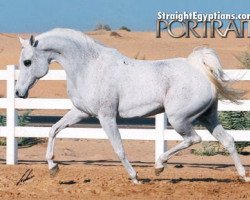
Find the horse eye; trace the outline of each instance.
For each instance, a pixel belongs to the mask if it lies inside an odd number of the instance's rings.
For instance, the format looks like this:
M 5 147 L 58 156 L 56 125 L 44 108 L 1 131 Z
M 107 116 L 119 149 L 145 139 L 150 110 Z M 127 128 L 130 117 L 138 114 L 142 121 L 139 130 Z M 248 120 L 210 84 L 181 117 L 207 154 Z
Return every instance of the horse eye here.
M 26 67 L 29 67 L 31 64 L 31 60 L 24 60 L 24 62 L 23 62 Z

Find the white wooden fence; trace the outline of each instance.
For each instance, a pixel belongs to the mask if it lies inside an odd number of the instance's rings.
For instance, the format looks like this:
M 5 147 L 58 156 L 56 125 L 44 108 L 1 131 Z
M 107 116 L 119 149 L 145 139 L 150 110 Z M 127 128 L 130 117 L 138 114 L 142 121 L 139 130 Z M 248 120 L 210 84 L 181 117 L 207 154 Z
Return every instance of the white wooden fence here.
M 15 98 L 15 92 L 14 87 L 19 71 L 15 69 L 15 65 L 9 65 L 6 70 L 0 70 L 0 80 L 6 80 L 7 82 L 6 92 L 7 96 L 6 98 L 0 98 L 0 108 L 6 109 L 7 119 L 7 125 L 0 127 L 0 137 L 7 137 L 6 159 L 6 163 L 12 165 L 17 163 L 17 155 L 18 151 L 16 138 L 21 137 L 48 137 L 50 128 L 46 127 L 23 127 L 17 126 L 17 115 L 16 109 L 70 109 L 72 105 L 69 99 L 51 99 L 33 98 L 23 99 Z M 166 130 L 166 118 L 165 114 L 160 114 L 155 116 L 155 129 L 120 129 L 121 135 L 123 139 L 140 140 L 155 140 L 155 159 L 164 151 L 164 140 L 182 140 L 182 137 L 173 130 Z M 107 137 L 101 128 L 67 128 L 60 132 L 57 137 L 60 138 L 74 138 L 97 139 L 107 139 Z M 250 111 L 250 100 L 245 100 L 239 105 L 232 104 L 228 102 L 219 102 L 219 111 Z M 229 77 L 235 79 L 239 78 L 242 80 L 250 80 L 250 70 L 225 70 Z M 233 136 L 236 141 L 250 141 L 250 130 L 229 130 L 228 132 Z M 50 70 L 49 73 L 41 80 L 66 80 L 65 72 L 61 70 Z M 197 130 L 198 133 L 204 141 L 215 141 L 215 138 L 205 130 Z

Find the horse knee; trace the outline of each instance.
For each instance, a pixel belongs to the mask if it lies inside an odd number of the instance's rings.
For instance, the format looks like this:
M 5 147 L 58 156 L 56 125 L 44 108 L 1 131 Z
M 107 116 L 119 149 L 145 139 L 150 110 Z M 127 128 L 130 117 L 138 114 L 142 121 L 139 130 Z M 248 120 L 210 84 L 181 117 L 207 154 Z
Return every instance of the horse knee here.
M 235 148 L 235 143 L 233 137 L 231 135 L 227 134 L 226 138 L 225 136 L 222 143 L 225 148 L 230 152 L 228 153 L 232 153 L 237 150 Z
M 225 131 L 221 125 L 220 125 L 218 126 L 214 129 L 213 134 L 218 140 L 219 141 L 220 141 L 225 148 L 231 153 L 237 150 L 235 148 L 234 138 Z
M 197 135 L 193 135 L 189 137 L 184 137 L 184 145 L 183 143 L 184 148 L 187 148 L 194 144 L 200 143 L 201 141 L 201 137 L 200 136 L 196 134 Z
M 200 136 L 198 135 L 194 135 L 192 138 L 192 144 L 196 144 L 201 142 L 202 140 Z

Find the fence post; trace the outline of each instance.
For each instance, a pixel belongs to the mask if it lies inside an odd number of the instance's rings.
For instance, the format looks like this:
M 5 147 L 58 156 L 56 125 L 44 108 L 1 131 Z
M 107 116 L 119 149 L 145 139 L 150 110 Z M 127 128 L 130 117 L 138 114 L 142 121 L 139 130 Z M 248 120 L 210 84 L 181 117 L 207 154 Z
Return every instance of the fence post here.
M 15 137 L 15 128 L 17 121 L 17 113 L 15 107 L 15 66 L 13 65 L 8 65 L 7 68 L 8 77 L 7 82 L 7 92 L 6 90 L 7 97 L 7 108 L 6 106 L 7 112 L 6 110 L 7 116 L 7 126 L 6 124 L 7 130 L 7 134 L 6 153 L 6 164 L 13 165 L 17 163 L 17 150 L 18 146 L 17 145 L 17 141 Z
M 165 152 L 165 144 L 164 131 L 167 127 L 167 117 L 165 113 L 160 113 L 162 114 L 157 114 L 155 117 L 155 127 L 156 131 L 155 142 L 155 161 L 157 161 L 157 160 L 161 154 Z

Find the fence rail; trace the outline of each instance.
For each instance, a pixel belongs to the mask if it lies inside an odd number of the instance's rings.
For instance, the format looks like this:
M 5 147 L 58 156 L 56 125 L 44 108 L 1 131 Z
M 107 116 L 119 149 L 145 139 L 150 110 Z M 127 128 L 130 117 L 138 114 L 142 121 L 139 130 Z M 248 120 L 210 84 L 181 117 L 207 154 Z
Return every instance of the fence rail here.
M 7 110 L 7 122 L 6 126 L 0 128 L 0 137 L 7 137 L 6 160 L 6 164 L 16 164 L 18 160 L 17 157 L 18 150 L 17 145 L 16 138 L 21 137 L 48 137 L 50 128 L 46 127 L 23 127 L 17 126 L 17 109 L 70 109 L 72 106 L 70 99 L 55 99 L 35 98 L 21 99 L 15 98 L 15 81 L 19 75 L 19 70 L 16 70 L 14 65 L 9 65 L 6 70 L 0 70 L 0 80 L 3 80 L 7 81 L 6 94 L 6 98 L 0 98 L 0 108 Z M 159 114 L 155 116 L 155 129 L 120 129 L 122 139 L 141 140 L 151 140 L 155 141 L 155 158 L 158 158 L 159 155 L 164 152 L 165 147 L 164 140 L 182 140 L 182 137 L 173 130 L 167 130 L 167 119 L 165 114 Z M 73 138 L 96 139 L 107 139 L 107 137 L 101 128 L 68 128 L 61 131 L 56 138 Z M 227 101 L 223 102 L 219 101 L 218 111 L 250 111 L 250 100 L 242 100 L 238 106 Z M 226 74 L 232 79 L 250 80 L 250 70 L 225 70 Z M 232 135 L 236 141 L 250 141 L 250 130 L 229 130 L 228 133 Z M 66 80 L 66 75 L 64 71 L 60 70 L 50 70 L 48 74 L 40 80 Z M 214 137 L 205 130 L 197 130 L 197 133 L 201 136 L 204 141 L 217 141 Z

